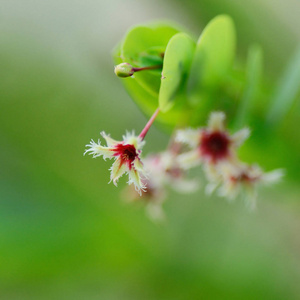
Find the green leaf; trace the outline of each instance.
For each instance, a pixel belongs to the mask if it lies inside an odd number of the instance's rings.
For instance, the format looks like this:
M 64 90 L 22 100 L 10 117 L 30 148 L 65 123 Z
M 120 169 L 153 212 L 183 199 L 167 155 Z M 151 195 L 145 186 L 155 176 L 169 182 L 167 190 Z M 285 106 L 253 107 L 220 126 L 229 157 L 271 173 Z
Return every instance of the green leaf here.
M 249 49 L 247 61 L 246 72 L 246 82 L 245 87 L 238 110 L 235 124 L 237 128 L 239 128 L 249 122 L 248 121 L 249 117 L 253 111 L 255 101 L 256 101 L 259 91 L 259 85 L 261 81 L 262 76 L 263 64 L 263 57 L 262 50 L 259 46 L 255 45 Z
M 153 26 L 137 26 L 132 28 L 128 31 L 121 47 L 121 57 L 124 62 L 128 62 L 135 67 L 142 67 L 156 64 L 159 60 L 162 65 L 164 51 L 171 37 L 176 34 L 179 30 L 167 25 L 159 25 Z M 161 69 L 156 70 L 146 71 L 136 73 L 134 76 L 137 82 L 146 90 L 154 96 L 158 96 L 160 85 Z M 149 65 L 145 65 L 145 63 L 149 63 Z
M 198 41 L 191 69 L 188 85 L 188 90 L 191 103 L 198 103 L 204 90 L 210 89 L 217 85 L 221 79 L 225 77 L 233 62 L 235 51 L 236 37 L 234 24 L 231 18 L 225 15 L 221 15 L 210 21 L 203 31 Z
M 158 98 L 149 93 L 137 82 L 135 78 L 131 77 L 132 78 L 120 79 L 126 90 L 133 100 L 141 110 L 147 117 L 150 117 L 158 107 Z M 171 111 L 167 113 L 161 112 L 158 117 L 157 121 L 168 126 L 181 125 L 187 125 L 190 119 L 190 110 L 186 109 L 179 108 Z M 120 51 L 120 46 L 117 46 L 113 51 L 114 63 L 118 64 L 122 61 Z
M 280 123 L 287 113 L 292 106 L 297 94 L 300 89 L 300 45 L 295 54 L 291 59 L 274 93 L 274 97 L 273 102 L 268 115 L 267 118 L 268 123 L 274 124 L 275 123 Z
M 178 33 L 171 38 L 168 44 L 165 52 L 162 75 L 161 84 L 159 94 L 159 106 L 161 111 L 165 112 L 169 110 L 174 104 L 176 100 L 176 95 L 187 76 L 192 62 L 192 58 L 195 50 L 195 43 L 189 36 L 184 33 Z
M 121 52 L 122 56 L 126 59 L 131 59 L 130 63 L 134 63 L 134 61 L 138 61 L 141 53 L 149 51 L 153 53 L 153 47 L 159 49 L 159 47 L 164 48 L 166 47 L 171 37 L 177 33 L 178 33 L 178 30 L 172 27 L 165 25 L 156 27 L 144 26 L 136 26 L 130 29 L 127 33 L 122 45 Z

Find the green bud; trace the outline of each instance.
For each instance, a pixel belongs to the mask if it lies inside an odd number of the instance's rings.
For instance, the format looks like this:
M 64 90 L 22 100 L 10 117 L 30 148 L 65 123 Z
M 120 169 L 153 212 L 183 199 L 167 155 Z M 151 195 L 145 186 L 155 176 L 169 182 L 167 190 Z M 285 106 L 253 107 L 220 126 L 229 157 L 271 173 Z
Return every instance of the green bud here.
M 122 63 L 118 65 L 116 65 L 114 70 L 115 74 L 119 77 L 128 77 L 133 75 L 134 74 L 134 70 L 132 66 L 128 63 Z

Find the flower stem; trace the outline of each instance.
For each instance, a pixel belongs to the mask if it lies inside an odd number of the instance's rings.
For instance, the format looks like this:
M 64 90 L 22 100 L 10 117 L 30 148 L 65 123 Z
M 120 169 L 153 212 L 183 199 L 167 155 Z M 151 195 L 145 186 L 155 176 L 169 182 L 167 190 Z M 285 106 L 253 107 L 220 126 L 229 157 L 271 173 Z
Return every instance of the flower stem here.
M 136 68 L 132 68 L 133 71 L 136 72 L 145 70 L 149 70 L 158 69 L 162 68 L 163 65 L 161 63 L 160 65 L 156 65 L 144 67 Z
M 149 120 L 144 128 L 141 132 L 139 136 L 142 140 L 144 139 L 148 131 L 152 125 L 157 116 L 160 111 L 158 107 L 152 116 Z

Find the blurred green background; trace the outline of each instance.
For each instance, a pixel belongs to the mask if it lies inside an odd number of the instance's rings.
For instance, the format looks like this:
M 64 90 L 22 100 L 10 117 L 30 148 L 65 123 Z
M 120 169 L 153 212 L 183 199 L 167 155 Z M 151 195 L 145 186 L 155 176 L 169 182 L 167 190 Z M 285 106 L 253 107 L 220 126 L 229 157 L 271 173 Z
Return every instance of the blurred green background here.
M 300 4 L 295 0 L 267 0 L 261 1 L 217 0 L 155 1 L 138 0 L 48 0 L 44 1 L 0 0 L 0 255 L 0 299 L 7 299 L 241 299 L 300 299 L 300 181 L 299 96 L 288 115 L 272 135 L 272 144 L 262 143 L 257 149 L 250 143 L 244 149 L 244 155 L 259 162 L 268 169 L 283 167 L 288 173 L 282 184 L 261 190 L 257 211 L 249 214 L 241 200 L 231 205 L 219 198 L 206 198 L 202 192 L 191 196 L 182 196 L 172 193 L 165 206 L 168 219 L 164 225 L 153 224 L 145 215 L 142 207 L 125 205 L 120 199 L 120 192 L 126 181 L 122 179 L 118 188 L 108 184 L 110 162 L 83 156 L 84 147 L 92 139 L 97 139 L 101 130 L 111 133 L 112 137 L 119 139 L 126 129 L 140 131 L 146 120 L 131 100 L 114 74 L 111 51 L 131 25 L 156 19 L 167 19 L 180 23 L 197 35 L 210 19 L 220 13 L 228 13 L 235 19 L 238 35 L 238 58 L 245 61 L 247 47 L 253 43 L 261 43 L 265 54 L 265 75 L 270 85 L 276 84 L 300 40 L 299 25 Z M 160 149 L 167 143 L 167 135 L 154 127 L 147 136 L 146 154 Z

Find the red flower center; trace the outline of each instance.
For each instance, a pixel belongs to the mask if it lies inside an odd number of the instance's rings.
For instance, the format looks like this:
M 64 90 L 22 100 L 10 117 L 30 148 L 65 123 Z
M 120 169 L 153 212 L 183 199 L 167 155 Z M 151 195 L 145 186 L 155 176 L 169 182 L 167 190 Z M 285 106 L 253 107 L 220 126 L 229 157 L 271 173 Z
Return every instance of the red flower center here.
M 252 176 L 252 177 L 246 173 L 242 173 L 238 176 L 231 176 L 230 179 L 232 181 L 235 183 L 241 182 L 242 183 L 249 183 L 254 182 L 259 179 L 259 176 Z
M 203 132 L 201 137 L 200 150 L 201 154 L 214 162 L 225 158 L 229 153 L 229 147 L 230 141 L 227 135 L 224 133 L 217 131 L 211 133 L 207 132 Z
M 121 160 L 121 163 L 127 163 L 130 170 L 131 168 L 132 163 L 138 155 L 134 146 L 130 144 L 117 144 L 114 149 L 115 153 L 114 156 L 120 156 Z
M 135 159 L 137 155 L 135 147 L 132 145 L 124 145 L 123 148 L 123 158 L 127 160 L 132 161 Z

